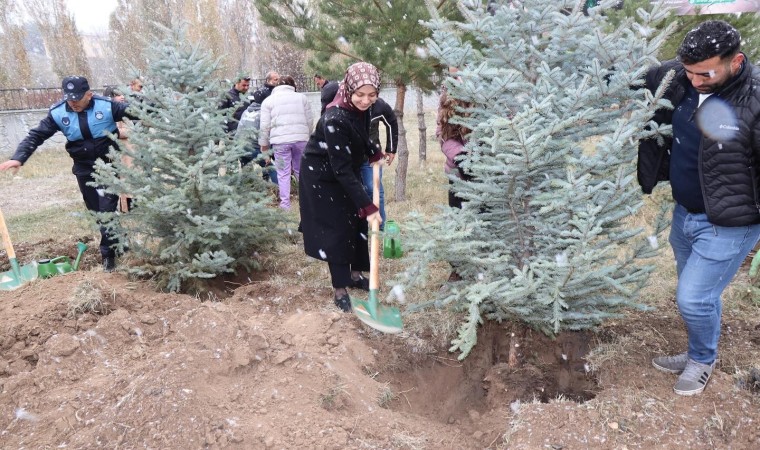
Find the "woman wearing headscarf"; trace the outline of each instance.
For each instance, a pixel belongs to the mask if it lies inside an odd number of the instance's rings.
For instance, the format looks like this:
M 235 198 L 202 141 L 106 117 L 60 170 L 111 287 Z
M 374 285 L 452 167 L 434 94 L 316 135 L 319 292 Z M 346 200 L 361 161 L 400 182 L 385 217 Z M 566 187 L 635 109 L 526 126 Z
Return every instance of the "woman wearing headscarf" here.
M 335 97 L 319 120 L 316 129 L 307 143 L 301 164 L 301 174 L 299 185 L 301 224 L 304 240 L 305 253 L 309 256 L 328 262 L 336 305 L 345 312 L 351 311 L 350 299 L 347 291 L 349 287 L 369 290 L 369 282 L 361 273 L 370 269 L 367 240 L 368 223 L 374 220 L 381 221 L 379 212 L 362 185 L 360 168 L 365 159 L 376 164 L 384 155 L 381 150 L 371 144 L 369 133 L 369 108 L 377 99 L 381 80 L 377 69 L 369 63 L 359 62 L 349 67 Z

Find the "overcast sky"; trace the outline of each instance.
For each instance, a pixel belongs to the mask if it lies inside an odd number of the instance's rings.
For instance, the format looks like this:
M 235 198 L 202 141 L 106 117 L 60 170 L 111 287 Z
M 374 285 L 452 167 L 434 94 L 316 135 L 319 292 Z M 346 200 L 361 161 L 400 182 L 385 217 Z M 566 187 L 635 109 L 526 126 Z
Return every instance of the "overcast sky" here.
M 97 1 L 89 0 L 66 0 L 69 11 L 73 14 L 78 28 L 82 32 L 87 33 L 100 32 L 107 33 L 109 16 L 116 6 L 116 0 L 101 0 Z

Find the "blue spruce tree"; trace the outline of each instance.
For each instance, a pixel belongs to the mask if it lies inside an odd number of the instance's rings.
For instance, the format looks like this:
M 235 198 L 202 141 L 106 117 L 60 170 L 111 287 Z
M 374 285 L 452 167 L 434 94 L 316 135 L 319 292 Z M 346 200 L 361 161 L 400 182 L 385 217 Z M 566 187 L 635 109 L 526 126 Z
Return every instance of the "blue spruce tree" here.
M 268 206 L 271 198 L 260 174 L 249 168 L 240 169 L 239 158 L 245 154 L 243 142 L 224 132 L 223 123 L 231 112 L 217 109 L 220 82 L 213 77 L 218 64 L 206 50 L 189 42 L 183 29 L 165 30 L 166 39 L 152 45 L 143 96 L 130 104 L 129 112 L 139 119 L 130 128 L 128 144 L 120 143 L 120 151 L 112 153 L 112 163 L 97 166 L 96 180 L 113 193 L 132 195 L 134 207 L 126 214 L 113 214 L 106 218 L 107 224 L 136 257 L 130 272 L 155 278 L 159 287 L 172 291 L 185 290 L 203 290 L 203 280 L 244 267 L 250 269 L 257 267 L 254 253 L 266 249 L 282 235 L 284 219 L 279 210 Z M 124 164 L 121 155 L 131 157 L 132 164 Z
M 668 225 L 662 213 L 648 232 L 632 226 L 630 218 L 642 207 L 642 196 L 634 175 L 638 138 L 668 131 L 645 128 L 656 108 L 666 102 L 640 88 L 645 70 L 656 62 L 656 54 L 670 31 L 656 32 L 656 24 L 668 14 L 658 6 L 651 12 L 639 11 L 638 21 L 629 20 L 611 28 L 602 12 L 617 2 L 608 0 L 584 14 L 583 0 L 535 0 L 485 2 L 474 0 L 459 3 L 464 20 L 456 23 L 439 18 L 432 7 L 430 50 L 444 65 L 458 68 L 457 78 L 446 80 L 447 94 L 468 104 L 458 121 L 471 130 L 460 165 L 471 181 L 455 180 L 454 190 L 464 201 L 463 209 L 447 208 L 431 224 L 420 221 L 408 246 L 416 258 L 405 274 L 409 285 L 421 279 L 431 261 L 448 261 L 463 280 L 452 282 L 443 297 L 427 304 L 454 307 L 466 316 L 452 347 L 464 358 L 476 343 L 477 326 L 484 320 L 519 320 L 548 334 L 589 328 L 621 313 L 621 308 L 642 306 L 636 298 L 653 268 L 642 259 L 656 255 L 657 237 Z

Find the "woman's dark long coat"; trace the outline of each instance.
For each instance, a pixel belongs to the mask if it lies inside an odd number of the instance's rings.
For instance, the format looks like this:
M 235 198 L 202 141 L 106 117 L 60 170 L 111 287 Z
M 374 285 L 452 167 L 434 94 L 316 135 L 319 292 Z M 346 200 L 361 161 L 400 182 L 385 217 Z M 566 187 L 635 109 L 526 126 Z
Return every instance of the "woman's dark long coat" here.
M 359 217 L 359 210 L 371 205 L 372 201 L 366 193 L 361 182 L 360 168 L 370 151 L 368 114 L 349 111 L 338 107 L 330 107 L 320 119 L 306 146 L 302 160 L 299 187 L 300 212 L 305 251 L 308 256 L 338 264 L 368 264 L 367 245 L 367 221 Z M 368 270 L 368 267 L 358 267 L 353 270 Z

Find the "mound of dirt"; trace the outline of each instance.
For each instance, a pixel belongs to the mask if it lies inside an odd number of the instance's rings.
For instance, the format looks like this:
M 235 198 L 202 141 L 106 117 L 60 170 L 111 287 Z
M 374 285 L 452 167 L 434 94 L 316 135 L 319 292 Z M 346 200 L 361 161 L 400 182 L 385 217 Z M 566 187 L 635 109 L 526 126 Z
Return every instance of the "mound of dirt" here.
M 408 333 L 387 337 L 367 328 L 351 314 L 340 313 L 331 303 L 331 290 L 291 287 L 284 291 L 266 280 L 244 284 L 223 301 L 203 302 L 188 295 L 155 293 L 148 284 L 93 269 L 29 283 L 14 291 L 0 291 L 0 430 L 2 448 L 379 448 L 646 448 L 666 446 L 700 448 L 756 448 L 760 445 L 758 396 L 737 386 L 732 376 L 718 369 L 704 396 L 681 398 L 672 395 L 673 378 L 655 371 L 647 362 L 653 351 L 673 350 L 684 341 L 674 316 L 643 315 L 623 324 L 613 324 L 600 334 L 570 334 L 555 341 L 514 324 L 491 324 L 483 327 L 475 353 L 462 362 L 444 349 L 432 351 Z M 607 357 L 594 372 L 584 358 L 588 350 L 615 343 L 626 354 Z M 723 342 L 752 342 L 755 324 L 733 324 Z M 84 299 L 100 301 L 97 307 L 89 309 Z M 656 327 L 657 333 L 642 333 Z

